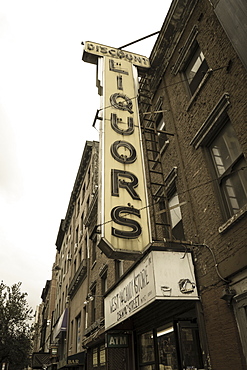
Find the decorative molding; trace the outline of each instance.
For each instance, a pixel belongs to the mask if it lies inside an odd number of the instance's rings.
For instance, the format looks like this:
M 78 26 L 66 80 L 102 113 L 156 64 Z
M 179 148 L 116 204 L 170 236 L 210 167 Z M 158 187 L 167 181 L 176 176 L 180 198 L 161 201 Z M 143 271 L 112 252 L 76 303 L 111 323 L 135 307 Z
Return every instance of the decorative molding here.
M 183 32 L 191 18 L 191 16 L 199 0 L 185 0 L 181 1 L 175 0 L 177 1 L 173 1 L 167 15 L 159 35 L 152 52 L 150 58 L 151 65 L 154 73 L 153 72 L 151 83 L 151 90 L 155 91 L 160 83 L 172 57 L 174 56 L 175 51 L 182 36 Z
M 185 62 L 188 56 L 191 51 L 192 46 L 198 34 L 198 29 L 196 25 L 194 25 L 184 45 L 180 50 L 179 52 L 180 54 L 173 67 L 172 68 L 172 73 L 175 75 L 182 69 Z
M 199 93 L 212 73 L 212 69 L 208 69 L 200 83 L 196 90 L 192 96 L 186 108 L 186 110 L 187 112 L 190 108 L 192 104 L 195 100 L 199 94 Z
M 226 110 L 229 108 L 230 104 L 229 94 L 228 93 L 224 93 L 220 100 L 218 102 L 213 109 L 196 134 L 193 138 L 190 143 L 190 145 L 194 146 L 195 149 L 198 149 L 200 145 L 201 146 L 205 145 L 208 142 L 209 138 L 213 136 L 216 131 L 220 129 L 224 122 L 223 121 L 224 114 L 226 114 Z
M 72 298 L 76 292 L 81 284 L 85 278 L 87 273 L 87 263 L 86 259 L 83 259 L 70 284 L 68 290 L 68 296 L 69 294 Z
M 105 273 L 107 272 L 108 268 L 108 264 L 103 264 L 105 265 L 101 266 L 99 274 L 100 277 L 102 278 Z
M 173 167 L 169 174 L 166 177 L 164 181 L 165 183 L 166 189 L 168 189 L 172 186 L 175 181 L 177 177 L 177 167 Z

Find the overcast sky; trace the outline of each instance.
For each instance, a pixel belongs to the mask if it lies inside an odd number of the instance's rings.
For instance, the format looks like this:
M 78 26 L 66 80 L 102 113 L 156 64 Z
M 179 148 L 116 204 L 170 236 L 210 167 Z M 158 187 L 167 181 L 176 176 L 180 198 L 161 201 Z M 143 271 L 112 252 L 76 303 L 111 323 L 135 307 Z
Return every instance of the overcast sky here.
M 98 140 L 98 132 L 92 126 L 96 110 L 101 106 L 95 83 L 96 77 L 96 66 L 81 61 L 83 49 L 81 41 L 91 41 L 114 47 L 118 47 L 160 30 L 172 0 L 154 0 L 150 2 L 127 0 L 120 2 L 98 0 L 94 1 L 72 0 L 2 0 L 0 10 L 0 199 L 0 280 L 9 285 L 22 281 L 22 291 L 28 292 L 28 302 L 34 309 L 41 301 L 42 289 L 50 278 L 56 250 L 55 243 L 61 219 L 65 217 L 70 196 L 86 140 Z M 157 36 L 152 37 L 125 49 L 149 57 Z

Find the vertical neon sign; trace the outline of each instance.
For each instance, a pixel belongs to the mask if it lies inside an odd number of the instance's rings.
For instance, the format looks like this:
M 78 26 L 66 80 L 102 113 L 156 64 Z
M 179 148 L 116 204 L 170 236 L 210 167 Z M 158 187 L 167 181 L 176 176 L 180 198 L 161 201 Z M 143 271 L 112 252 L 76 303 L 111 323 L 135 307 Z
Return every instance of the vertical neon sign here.
M 103 100 L 100 142 L 101 170 L 101 191 L 100 198 L 101 220 L 101 234 L 99 246 L 109 258 L 134 258 L 145 250 L 151 242 L 149 217 L 143 156 L 137 99 L 137 92 L 138 81 L 137 68 L 133 63 L 139 64 L 146 69 L 149 65 L 147 58 L 124 52 L 111 48 L 91 43 L 86 43 L 83 60 L 89 61 L 88 53 L 95 52 L 97 56 L 103 55 L 101 62 L 101 81 L 103 93 Z

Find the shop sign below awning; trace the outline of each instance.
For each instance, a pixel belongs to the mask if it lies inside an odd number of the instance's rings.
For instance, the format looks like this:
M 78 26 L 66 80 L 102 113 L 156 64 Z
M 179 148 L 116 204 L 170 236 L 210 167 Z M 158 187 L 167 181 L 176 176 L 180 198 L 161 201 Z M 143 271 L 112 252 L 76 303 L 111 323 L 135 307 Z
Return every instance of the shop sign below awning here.
M 74 366 L 78 366 L 85 365 L 86 356 L 86 352 L 82 352 L 69 356 L 68 355 L 67 361 L 67 365 L 70 367 Z
M 105 328 L 108 329 L 123 321 L 156 300 L 199 300 L 195 281 L 194 266 L 192 261 L 192 257 L 190 252 L 183 253 L 179 252 L 157 251 L 152 251 L 121 281 L 115 289 L 108 294 L 104 301 L 105 309 Z

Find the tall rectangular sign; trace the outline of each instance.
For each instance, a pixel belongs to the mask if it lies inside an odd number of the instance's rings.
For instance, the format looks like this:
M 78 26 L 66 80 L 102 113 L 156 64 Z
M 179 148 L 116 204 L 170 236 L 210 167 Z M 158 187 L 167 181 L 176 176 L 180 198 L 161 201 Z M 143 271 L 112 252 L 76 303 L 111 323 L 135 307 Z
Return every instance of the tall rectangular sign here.
M 100 81 L 103 93 L 102 116 L 100 143 L 101 149 L 100 153 L 101 159 L 101 191 L 100 195 L 101 207 L 101 218 L 100 222 L 101 234 L 99 246 L 109 258 L 132 259 L 143 252 L 149 245 L 151 241 L 149 217 L 143 155 L 137 98 L 138 94 L 138 79 L 137 68 L 149 68 L 149 62 L 147 58 L 120 50 L 93 43 L 86 43 L 83 60 L 95 63 L 96 59 L 102 56 L 98 68 L 101 64 L 101 73 Z

